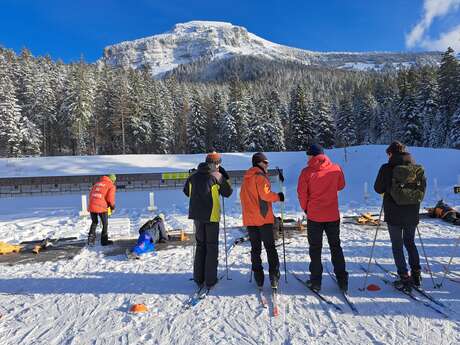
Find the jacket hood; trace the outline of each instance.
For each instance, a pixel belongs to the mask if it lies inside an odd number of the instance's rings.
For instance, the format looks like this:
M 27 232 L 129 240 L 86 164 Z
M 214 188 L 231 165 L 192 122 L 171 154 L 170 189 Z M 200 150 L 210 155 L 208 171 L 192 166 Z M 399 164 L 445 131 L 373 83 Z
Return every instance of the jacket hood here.
M 112 180 L 107 176 L 102 176 L 99 181 L 107 183 L 113 184 Z
M 247 178 L 250 178 L 257 174 L 261 173 L 265 174 L 265 173 L 261 168 L 256 166 L 257 167 L 253 167 L 247 170 L 244 176 L 245 180 Z
M 214 172 L 217 171 L 217 170 L 214 163 L 211 163 L 203 162 L 199 164 L 197 168 L 197 172 L 201 174 L 209 174 Z
M 320 154 L 315 156 L 308 161 L 308 167 L 314 170 L 315 171 L 325 168 L 332 164 L 331 160 L 324 154 Z
M 400 165 L 415 164 L 415 163 L 410 153 L 404 152 L 406 153 L 401 153 L 393 154 L 389 160 L 389 165 L 392 166 Z

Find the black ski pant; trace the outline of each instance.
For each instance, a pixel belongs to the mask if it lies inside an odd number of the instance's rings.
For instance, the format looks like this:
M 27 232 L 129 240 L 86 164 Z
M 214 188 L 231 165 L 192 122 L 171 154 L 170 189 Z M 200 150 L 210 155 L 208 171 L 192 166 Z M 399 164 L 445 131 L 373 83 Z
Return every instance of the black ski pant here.
M 219 223 L 213 222 L 203 222 L 194 220 L 195 227 L 196 249 L 194 263 L 194 281 L 199 285 L 206 284 L 207 287 L 211 287 L 217 283 L 218 251 L 219 227 Z
M 395 263 L 399 275 L 404 275 L 408 272 L 403 249 L 403 245 L 405 247 L 408 253 L 409 264 L 412 270 L 421 270 L 419 254 L 415 242 L 415 235 L 417 224 L 403 225 L 398 225 L 388 224 L 388 228 L 392 245 L 392 250 Z
M 323 232 L 325 232 L 327 237 L 331 254 L 331 259 L 334 269 L 334 273 L 338 279 L 347 279 L 348 273 L 346 272 L 344 255 L 341 247 L 340 236 L 340 220 L 329 222 L 318 222 L 308 219 L 307 224 L 307 233 L 309 245 L 309 249 L 310 263 L 309 267 L 310 273 L 310 279 L 316 281 L 321 282 L 323 269 L 321 258 L 323 239 Z
M 106 212 L 104 213 L 91 213 L 91 218 L 92 222 L 90 228 L 89 235 L 96 235 L 96 230 L 98 223 L 98 216 L 101 220 L 102 224 L 102 231 L 101 238 L 108 238 L 108 213 Z
M 254 273 L 255 278 L 258 285 L 263 285 L 263 269 L 261 257 L 262 241 L 265 248 L 269 265 L 269 275 L 279 277 L 279 259 L 275 243 L 273 231 L 273 224 L 266 224 L 261 226 L 249 226 L 247 227 L 251 245 L 251 256 L 252 270 Z

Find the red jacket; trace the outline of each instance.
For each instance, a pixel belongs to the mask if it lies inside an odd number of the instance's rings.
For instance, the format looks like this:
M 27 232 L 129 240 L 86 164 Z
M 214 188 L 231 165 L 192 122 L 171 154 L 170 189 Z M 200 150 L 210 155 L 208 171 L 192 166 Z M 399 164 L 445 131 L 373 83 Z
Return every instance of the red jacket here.
M 108 176 L 102 176 L 99 181 L 94 184 L 90 192 L 89 199 L 89 204 L 88 211 L 92 213 L 106 213 L 108 207 L 115 208 L 115 196 L 116 188 L 112 181 L 110 180 Z
M 243 226 L 261 226 L 265 224 L 274 224 L 274 217 L 272 209 L 272 202 L 280 201 L 278 194 L 271 191 L 271 185 L 268 176 L 258 167 L 253 167 L 246 171 L 241 188 L 240 194 L 240 198 L 242 206 L 243 222 Z
M 310 159 L 306 168 L 303 169 L 299 177 L 297 191 L 301 208 L 307 213 L 307 218 L 313 221 L 320 222 L 328 222 L 340 220 L 340 215 L 338 207 L 338 191 L 342 190 L 345 186 L 345 181 L 343 173 L 339 165 L 332 163 L 330 159 L 324 154 L 320 154 Z

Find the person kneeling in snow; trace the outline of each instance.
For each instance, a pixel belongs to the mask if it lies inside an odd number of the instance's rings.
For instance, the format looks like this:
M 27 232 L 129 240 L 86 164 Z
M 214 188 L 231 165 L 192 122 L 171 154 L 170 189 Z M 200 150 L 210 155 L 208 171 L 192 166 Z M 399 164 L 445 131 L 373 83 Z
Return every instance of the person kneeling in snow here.
M 447 222 L 451 223 L 455 225 L 460 225 L 460 212 L 456 211 L 454 208 L 443 202 L 443 200 L 439 200 L 434 208 L 428 208 L 427 210 L 430 217 L 435 218 L 440 218 Z
M 136 256 L 139 256 L 146 253 L 153 252 L 155 249 L 155 243 L 166 243 L 168 239 L 168 235 L 165 228 L 164 222 L 165 218 L 164 214 L 160 213 L 159 215 L 145 223 L 139 230 L 139 237 L 136 246 L 132 249 L 131 253 Z

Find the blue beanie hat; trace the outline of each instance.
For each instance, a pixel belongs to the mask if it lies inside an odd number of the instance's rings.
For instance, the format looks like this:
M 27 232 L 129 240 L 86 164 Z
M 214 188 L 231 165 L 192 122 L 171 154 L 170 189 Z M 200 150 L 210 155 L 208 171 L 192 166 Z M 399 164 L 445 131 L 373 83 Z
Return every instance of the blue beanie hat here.
M 315 156 L 320 154 L 324 154 L 324 151 L 322 146 L 318 144 L 311 144 L 307 147 L 306 154 L 310 156 Z

